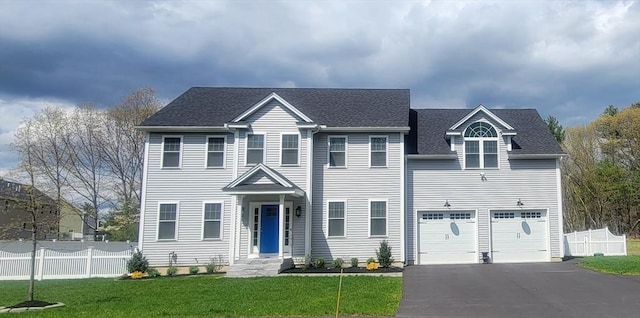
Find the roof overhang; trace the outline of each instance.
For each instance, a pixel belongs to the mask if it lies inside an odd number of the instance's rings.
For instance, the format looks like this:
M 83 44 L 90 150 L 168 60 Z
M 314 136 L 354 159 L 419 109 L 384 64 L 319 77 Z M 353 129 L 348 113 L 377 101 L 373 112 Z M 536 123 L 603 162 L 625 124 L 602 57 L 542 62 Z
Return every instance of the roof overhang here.
M 321 131 L 326 132 L 402 132 L 407 133 L 410 131 L 410 127 L 352 127 L 329 127 L 322 125 L 320 127 Z
M 509 153 L 508 156 L 509 159 L 554 159 L 561 158 L 567 156 L 566 154 L 513 154 Z
M 223 192 L 233 195 L 289 195 L 297 197 L 304 197 L 305 194 L 304 191 L 298 188 L 284 188 L 280 190 L 276 189 L 242 189 L 241 187 L 237 187 L 232 189 L 223 188 Z
M 227 132 L 230 130 L 223 126 L 134 126 L 136 130 L 148 132 Z
M 458 158 L 457 154 L 453 153 L 455 154 L 411 154 L 407 155 L 407 159 L 428 160 L 453 160 Z

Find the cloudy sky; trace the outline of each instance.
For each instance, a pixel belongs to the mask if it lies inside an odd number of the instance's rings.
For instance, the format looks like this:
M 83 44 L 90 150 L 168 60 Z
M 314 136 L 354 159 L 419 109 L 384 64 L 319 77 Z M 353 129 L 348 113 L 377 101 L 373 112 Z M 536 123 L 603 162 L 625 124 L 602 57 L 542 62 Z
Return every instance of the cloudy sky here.
M 566 127 L 586 123 L 597 117 L 608 104 L 623 107 L 640 100 L 640 3 L 631 1 L 579 1 L 573 2 L 521 1 L 274 1 L 89 1 L 0 0 L 0 175 L 15 164 L 16 157 L 7 150 L 19 122 L 48 104 L 68 107 L 89 102 L 105 107 L 112 105 L 129 93 L 141 87 L 155 87 L 160 98 L 168 102 L 192 86 L 220 86 L 410 88 L 413 108 L 469 108 L 482 104 L 488 107 L 537 108 L 543 117 L 554 115 Z

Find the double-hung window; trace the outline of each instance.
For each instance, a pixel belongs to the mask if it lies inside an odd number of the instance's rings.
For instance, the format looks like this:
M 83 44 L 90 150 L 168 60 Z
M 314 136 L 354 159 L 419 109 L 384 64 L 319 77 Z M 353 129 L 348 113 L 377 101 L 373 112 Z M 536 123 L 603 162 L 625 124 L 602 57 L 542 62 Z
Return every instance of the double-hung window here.
M 163 204 L 161 203 L 159 206 L 159 213 L 158 236 L 158 240 L 172 240 L 176 239 L 177 212 L 177 204 L 173 203 Z
M 370 236 L 387 236 L 387 201 L 370 201 Z
M 164 137 L 162 147 L 163 151 L 162 158 L 162 168 L 180 168 L 181 147 L 182 141 L 181 137 Z
M 298 154 L 299 152 L 298 147 L 299 143 L 299 139 L 297 134 L 283 134 L 281 144 L 281 165 L 298 165 Z
M 370 167 L 387 167 L 387 136 L 371 136 L 370 139 Z
M 346 167 L 346 147 L 347 141 L 346 137 L 329 137 L 329 167 Z
M 346 226 L 345 217 L 345 202 L 328 202 L 328 237 L 345 237 L 345 224 Z
M 465 168 L 470 169 L 498 168 L 498 136 L 494 127 L 487 123 L 483 122 L 477 122 L 472 124 L 465 130 L 464 137 L 465 163 Z
M 247 134 L 247 149 L 246 164 L 249 165 L 260 163 L 262 163 L 264 158 L 264 135 L 258 134 Z
M 204 210 L 203 239 L 220 239 L 222 236 L 221 226 L 222 224 L 222 203 L 204 203 Z
M 207 140 L 207 162 L 206 166 L 209 168 L 219 168 L 224 167 L 224 159 L 225 141 L 225 137 L 208 137 Z

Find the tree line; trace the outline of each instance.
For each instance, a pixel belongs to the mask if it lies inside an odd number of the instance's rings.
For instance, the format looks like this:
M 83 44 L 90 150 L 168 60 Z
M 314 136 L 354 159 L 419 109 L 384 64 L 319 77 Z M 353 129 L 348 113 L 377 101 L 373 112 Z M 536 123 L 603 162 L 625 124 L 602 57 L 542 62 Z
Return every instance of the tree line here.
M 56 201 L 58 212 L 64 201 L 73 203 L 80 208 L 79 212 L 87 227 L 98 230 L 98 220 L 104 220 L 104 226 L 101 230 L 107 233 L 110 240 L 137 240 L 140 197 L 144 157 L 145 134 L 135 130 L 135 126 L 160 109 L 161 105 L 154 90 L 150 88 L 143 88 L 130 94 L 119 103 L 106 109 L 100 109 L 91 104 L 84 104 L 69 110 L 59 107 L 47 107 L 24 121 L 16 131 L 12 148 L 19 156 L 19 162 L 15 172 L 23 179 L 29 180 L 30 184 L 50 195 Z
M 622 109 L 609 105 L 598 118 L 588 124 L 569 128 L 565 131 L 555 118 L 549 117 L 546 121 L 550 129 L 568 156 L 562 160 L 562 178 L 564 205 L 564 231 L 568 232 L 607 227 L 615 234 L 640 235 L 640 164 L 638 160 L 640 153 L 640 101 Z

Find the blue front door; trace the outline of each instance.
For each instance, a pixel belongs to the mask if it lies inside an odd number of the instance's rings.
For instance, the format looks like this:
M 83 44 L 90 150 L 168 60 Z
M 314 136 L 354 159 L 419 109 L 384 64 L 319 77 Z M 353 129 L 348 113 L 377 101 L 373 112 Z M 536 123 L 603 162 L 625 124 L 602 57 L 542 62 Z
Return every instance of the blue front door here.
M 279 227 L 278 224 L 279 220 L 278 213 L 279 205 L 262 205 L 261 210 L 261 225 L 260 248 L 260 253 L 278 253 L 278 231 Z

